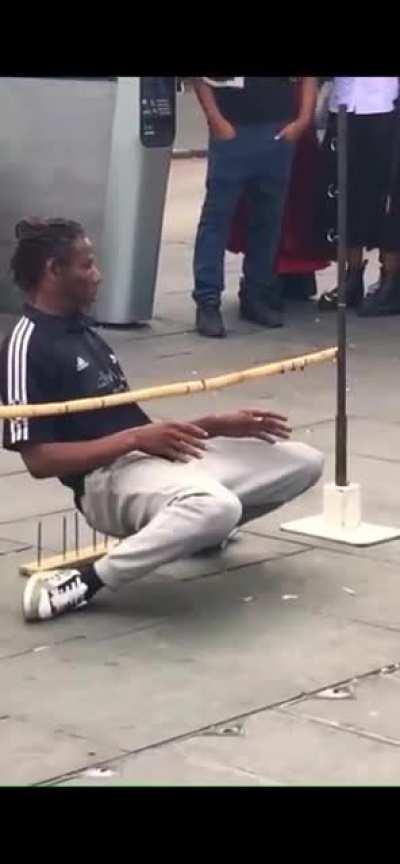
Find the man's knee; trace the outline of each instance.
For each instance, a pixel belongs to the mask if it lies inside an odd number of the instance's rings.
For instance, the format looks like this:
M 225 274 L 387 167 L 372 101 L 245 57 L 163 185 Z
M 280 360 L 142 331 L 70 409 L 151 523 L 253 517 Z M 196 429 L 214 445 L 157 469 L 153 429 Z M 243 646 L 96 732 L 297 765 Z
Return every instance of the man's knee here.
M 297 454 L 302 485 L 305 490 L 315 485 L 321 477 L 324 465 L 324 457 L 322 453 L 316 449 L 306 444 L 300 444 L 297 445 Z
M 242 506 L 238 497 L 226 489 L 221 489 L 221 492 L 209 492 L 191 496 L 190 506 L 196 508 L 196 530 L 199 540 L 199 547 L 210 546 L 219 543 L 226 538 L 229 534 L 239 523 L 242 515 Z

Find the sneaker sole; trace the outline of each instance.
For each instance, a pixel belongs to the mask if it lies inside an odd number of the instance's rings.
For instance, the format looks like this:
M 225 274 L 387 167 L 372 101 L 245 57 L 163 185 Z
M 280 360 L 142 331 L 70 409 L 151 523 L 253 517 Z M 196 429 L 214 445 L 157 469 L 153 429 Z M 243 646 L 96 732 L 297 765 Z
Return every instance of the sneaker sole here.
M 22 611 L 24 619 L 28 622 L 48 620 L 40 617 L 38 614 L 29 613 L 29 609 L 31 609 L 33 596 L 39 582 L 43 581 L 40 575 L 30 576 L 28 583 L 25 588 L 22 595 Z

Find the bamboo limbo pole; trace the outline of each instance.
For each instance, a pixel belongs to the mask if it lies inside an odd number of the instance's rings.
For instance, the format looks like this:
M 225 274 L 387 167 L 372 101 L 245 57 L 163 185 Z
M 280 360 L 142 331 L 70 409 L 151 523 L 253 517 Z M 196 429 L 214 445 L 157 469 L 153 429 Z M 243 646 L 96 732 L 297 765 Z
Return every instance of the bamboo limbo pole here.
M 308 366 L 336 359 L 338 351 L 336 347 L 331 347 L 314 353 L 250 368 L 206 379 L 200 379 L 128 391 L 101 397 L 94 397 L 63 402 L 0 406 L 0 419 L 17 419 L 26 417 L 31 418 L 97 410 L 132 403 L 173 396 L 189 395 L 198 392 L 206 392 L 225 388 L 260 378 L 267 377 L 291 371 L 302 371 Z
M 347 423 L 346 400 L 346 270 L 347 245 L 346 241 L 347 231 L 347 110 L 346 105 L 340 105 L 338 117 L 338 297 L 337 320 L 338 359 L 337 368 L 337 394 L 335 478 L 336 486 L 343 487 L 348 485 L 347 474 Z

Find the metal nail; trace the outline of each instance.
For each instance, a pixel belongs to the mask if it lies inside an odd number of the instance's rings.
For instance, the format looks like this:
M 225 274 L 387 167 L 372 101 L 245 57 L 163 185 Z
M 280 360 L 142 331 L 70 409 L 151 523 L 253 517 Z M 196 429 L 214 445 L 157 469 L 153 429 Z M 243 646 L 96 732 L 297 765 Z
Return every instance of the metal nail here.
M 67 543 L 67 517 L 63 515 L 62 539 L 63 560 L 65 561 L 66 559 Z
M 93 529 L 92 538 L 92 546 L 94 551 L 96 551 L 97 545 L 97 533 L 95 529 Z
M 38 522 L 37 539 L 37 566 L 40 567 L 42 559 L 42 522 L 40 521 Z
M 106 549 L 108 548 L 109 540 L 109 536 L 107 535 L 105 535 L 104 544 Z
M 74 515 L 75 517 L 75 550 L 77 557 L 79 554 L 79 548 L 80 550 L 79 543 L 79 514 L 77 510 Z

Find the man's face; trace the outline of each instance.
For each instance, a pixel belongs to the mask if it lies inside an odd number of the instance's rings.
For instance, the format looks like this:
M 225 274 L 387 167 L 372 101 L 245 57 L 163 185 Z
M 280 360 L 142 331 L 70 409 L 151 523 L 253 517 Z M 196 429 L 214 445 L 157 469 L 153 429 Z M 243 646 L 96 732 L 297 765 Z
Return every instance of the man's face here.
M 97 265 L 92 244 L 88 237 L 84 237 L 75 241 L 69 259 L 68 263 L 58 268 L 59 286 L 65 298 L 71 302 L 73 307 L 83 312 L 87 311 L 96 299 L 98 288 L 101 282 L 101 273 Z

